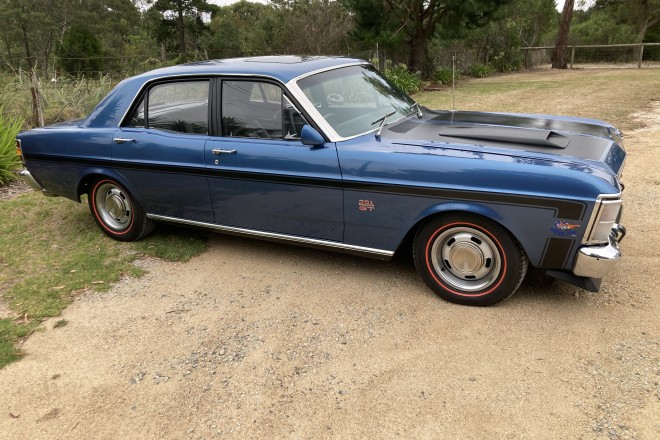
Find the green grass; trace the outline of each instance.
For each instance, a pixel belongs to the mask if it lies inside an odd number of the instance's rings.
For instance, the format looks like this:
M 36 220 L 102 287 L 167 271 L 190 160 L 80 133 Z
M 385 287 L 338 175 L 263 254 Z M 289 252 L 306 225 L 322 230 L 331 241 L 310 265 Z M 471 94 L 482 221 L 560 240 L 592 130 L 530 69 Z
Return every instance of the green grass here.
M 15 346 L 16 342 L 34 330 L 43 319 L 58 316 L 76 295 L 89 290 L 101 291 L 109 289 L 113 283 L 125 276 L 139 276 L 144 272 L 132 263 L 141 256 L 157 257 L 170 261 L 185 261 L 207 249 L 205 235 L 199 231 L 166 227 L 159 228 L 149 237 L 142 241 L 134 243 L 123 243 L 112 240 L 101 232 L 92 219 L 85 204 L 79 204 L 63 198 L 47 198 L 31 192 L 0 203 L 0 238 L 2 252 L 0 256 L 0 299 L 18 316 L 18 320 L 2 319 L 0 327 L 0 367 L 20 358 L 20 350 Z
M 660 99 L 660 75 L 657 69 L 603 69 L 581 70 L 542 70 L 511 74 L 503 74 L 485 78 L 464 80 L 459 83 L 455 93 L 456 110 L 556 114 L 603 119 L 624 130 L 635 128 L 638 124 L 633 115 L 643 109 L 649 108 L 653 101 Z M 433 109 L 452 109 L 452 89 L 445 90 L 418 94 L 414 97 L 423 105 Z

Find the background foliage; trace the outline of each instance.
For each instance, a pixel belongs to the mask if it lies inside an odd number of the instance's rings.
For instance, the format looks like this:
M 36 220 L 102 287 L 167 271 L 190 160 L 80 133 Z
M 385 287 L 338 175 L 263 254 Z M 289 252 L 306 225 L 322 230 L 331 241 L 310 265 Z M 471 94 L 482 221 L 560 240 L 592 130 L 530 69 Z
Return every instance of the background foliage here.
M 556 36 L 558 19 L 555 0 L 450 0 L 444 2 L 416 0 L 272 0 L 267 4 L 243 1 L 224 7 L 217 6 L 206 0 L 0 0 L 1 47 L 2 69 L 11 70 L 38 68 L 41 77 L 56 78 L 64 73 L 75 75 L 96 73 L 125 75 L 157 66 L 198 59 L 287 53 L 304 54 L 340 54 L 369 58 L 378 45 L 380 58 L 390 58 L 395 65 L 402 63 L 425 78 L 432 78 L 436 69 L 449 67 L 453 52 L 461 59 L 466 74 L 471 63 L 487 65 L 498 71 L 511 71 L 522 67 L 520 46 L 552 45 Z M 660 0 L 596 0 L 588 10 L 576 10 L 569 44 L 598 44 L 658 41 L 660 37 Z

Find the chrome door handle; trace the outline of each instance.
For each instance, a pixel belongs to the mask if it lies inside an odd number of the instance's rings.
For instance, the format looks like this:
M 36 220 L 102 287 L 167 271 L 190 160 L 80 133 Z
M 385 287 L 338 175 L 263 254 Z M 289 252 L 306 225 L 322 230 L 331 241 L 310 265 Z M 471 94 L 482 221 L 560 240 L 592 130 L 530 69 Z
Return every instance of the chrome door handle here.
M 113 138 L 113 142 L 118 144 L 131 142 L 135 142 L 135 139 L 133 138 Z
M 238 150 L 234 149 L 227 150 L 223 149 L 213 149 L 212 152 L 214 155 L 227 154 L 236 154 Z

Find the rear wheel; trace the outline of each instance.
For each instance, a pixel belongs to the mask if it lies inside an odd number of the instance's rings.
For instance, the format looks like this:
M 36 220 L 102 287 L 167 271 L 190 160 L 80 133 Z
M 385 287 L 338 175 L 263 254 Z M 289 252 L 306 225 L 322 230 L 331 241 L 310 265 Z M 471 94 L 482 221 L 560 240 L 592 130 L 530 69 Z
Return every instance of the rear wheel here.
M 119 241 L 133 241 L 142 238 L 153 230 L 154 224 L 146 215 L 144 211 L 124 187 L 112 179 L 106 178 L 95 181 L 90 187 L 88 198 L 89 207 L 96 222 L 104 233 Z
M 427 285 L 444 299 L 459 304 L 485 306 L 500 302 L 512 295 L 519 288 L 527 269 L 527 257 L 515 239 L 501 226 L 484 218 L 467 214 L 448 214 L 431 220 L 420 228 L 415 238 L 414 253 L 416 268 Z

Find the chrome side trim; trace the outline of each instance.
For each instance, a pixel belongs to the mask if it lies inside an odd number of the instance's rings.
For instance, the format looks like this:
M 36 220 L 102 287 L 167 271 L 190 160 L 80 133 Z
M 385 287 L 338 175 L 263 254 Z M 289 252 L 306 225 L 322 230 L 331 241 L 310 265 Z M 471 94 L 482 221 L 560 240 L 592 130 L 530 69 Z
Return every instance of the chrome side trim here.
M 235 235 L 254 237 L 276 241 L 290 242 L 295 244 L 337 250 L 341 250 L 356 254 L 370 256 L 374 258 L 387 259 L 391 258 L 395 252 L 385 250 L 365 247 L 324 240 L 269 232 L 221 225 L 166 216 L 151 214 L 147 214 L 148 218 L 158 221 L 177 223 L 192 226 L 207 228 Z
M 603 206 L 603 202 L 619 200 L 621 199 L 621 192 L 613 194 L 602 194 L 597 197 L 592 213 L 586 227 L 584 237 L 583 235 L 582 244 L 595 244 L 590 239 L 594 228 L 600 215 Z

